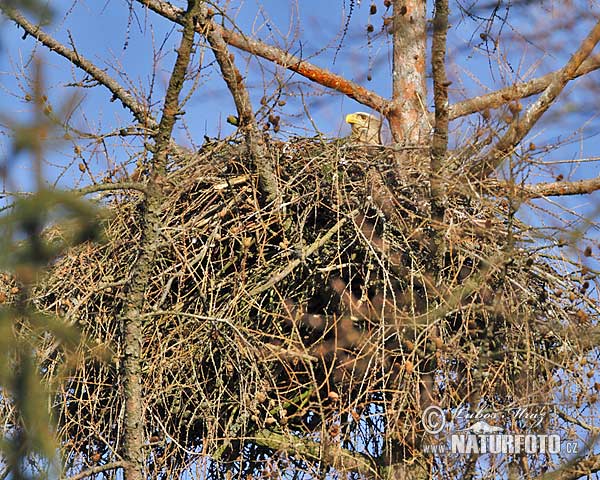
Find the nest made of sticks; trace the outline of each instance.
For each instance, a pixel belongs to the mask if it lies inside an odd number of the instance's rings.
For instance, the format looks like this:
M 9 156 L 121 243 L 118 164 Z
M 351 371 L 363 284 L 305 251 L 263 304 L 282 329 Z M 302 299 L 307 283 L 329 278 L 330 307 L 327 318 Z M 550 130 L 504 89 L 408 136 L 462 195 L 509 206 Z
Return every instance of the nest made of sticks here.
M 444 222 L 432 223 L 428 200 L 429 180 L 416 168 L 400 167 L 398 152 L 386 147 L 363 147 L 318 139 L 297 139 L 269 145 L 280 183 L 283 205 L 263 205 L 242 144 L 231 141 L 213 142 L 189 157 L 175 159 L 166 180 L 161 235 L 146 296 L 143 350 L 144 399 L 150 474 L 170 478 L 210 457 L 203 467 L 217 471 L 231 463 L 247 473 L 256 472 L 258 461 L 277 452 L 258 432 L 330 435 L 349 447 L 377 457 L 382 447 L 371 439 L 376 429 L 411 450 L 424 394 L 434 395 L 446 407 L 484 397 L 508 401 L 519 394 L 519 385 L 544 384 L 554 371 L 541 360 L 530 364 L 531 352 L 558 365 L 557 352 L 569 341 L 556 333 L 573 319 L 573 305 L 548 294 L 559 284 L 550 265 L 518 245 L 527 238 L 507 205 L 465 178 L 448 179 Z M 75 469 L 116 460 L 122 436 L 124 394 L 121 375 L 124 293 L 139 251 L 140 197 L 135 193 L 110 197 L 105 243 L 80 245 L 58 260 L 36 292 L 37 307 L 77 324 L 84 336 L 81 360 L 61 382 L 54 407 L 69 468 Z M 65 356 L 60 347 L 42 349 L 41 362 L 49 376 L 57 375 Z M 412 152 L 413 165 L 419 165 L 419 152 Z M 375 412 L 386 412 L 383 427 Z M 109 350 L 109 361 L 97 354 Z

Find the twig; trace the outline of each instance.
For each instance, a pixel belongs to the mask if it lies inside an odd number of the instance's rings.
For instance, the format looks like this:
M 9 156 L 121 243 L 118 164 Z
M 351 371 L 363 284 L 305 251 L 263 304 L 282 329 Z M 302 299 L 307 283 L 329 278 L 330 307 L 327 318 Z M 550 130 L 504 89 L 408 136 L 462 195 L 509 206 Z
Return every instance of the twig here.
M 370 108 L 385 114 L 388 102 L 386 99 L 363 87 L 325 69 L 312 64 L 284 50 L 247 37 L 241 34 L 223 27 L 213 22 L 209 22 L 214 32 L 220 35 L 227 44 L 249 53 L 263 58 L 305 77 L 314 82 L 339 92 Z M 137 1 L 165 18 L 177 23 L 182 23 L 183 11 L 167 2 L 159 0 L 137 0 Z M 197 30 L 201 33 L 201 27 Z
M 540 96 L 527 110 L 521 119 L 516 119 L 509 127 L 507 131 L 492 149 L 488 157 L 481 162 L 474 166 L 473 170 L 482 178 L 488 176 L 506 157 L 525 136 L 554 102 L 569 81 L 575 78 L 575 74 L 585 59 L 589 56 L 600 39 L 600 22 L 598 22 L 563 68 L 554 74 L 553 79 Z
M 203 26 L 203 33 L 210 44 L 224 79 L 232 95 L 238 114 L 240 129 L 244 132 L 250 156 L 259 176 L 259 186 L 270 202 L 280 203 L 277 177 L 272 163 L 271 156 L 267 154 L 262 136 L 258 129 L 249 94 L 244 84 L 243 79 L 233 60 L 233 55 L 229 53 L 227 45 L 220 32 L 208 18 L 207 7 L 202 7 L 201 26 Z
M 96 474 L 115 469 L 119 468 L 123 468 L 126 466 L 126 462 L 122 461 L 118 461 L 96 466 L 88 469 L 73 476 L 67 478 L 67 480 L 81 480 Z
M 303 261 L 318 250 L 329 241 L 334 234 L 351 218 L 355 216 L 358 212 L 358 210 L 354 210 L 346 217 L 342 218 L 322 236 L 302 252 L 302 256 L 292 261 L 278 273 L 272 276 L 270 280 L 264 284 L 256 287 L 249 292 L 248 295 L 253 296 L 258 295 L 271 288 L 282 280 L 288 275 L 293 272 L 295 268 L 299 266 Z
M 124 88 L 119 83 L 98 67 L 75 51 L 68 48 L 48 34 L 43 32 L 39 27 L 31 23 L 16 10 L 8 6 L 4 3 L 0 1 L 0 10 L 9 18 L 44 45 L 52 51 L 56 52 L 87 73 L 99 83 L 103 85 L 110 90 L 114 98 L 118 98 L 126 108 L 130 110 L 138 121 L 143 125 L 151 129 L 156 128 L 156 123 L 145 106 L 139 102 Z
M 509 102 L 528 97 L 543 92 L 560 72 L 560 69 L 537 78 L 510 86 L 488 94 L 456 103 L 449 108 L 449 116 L 451 120 L 482 111 L 489 108 L 497 108 Z M 595 55 L 583 62 L 573 75 L 573 79 L 587 74 L 600 68 L 600 55 Z

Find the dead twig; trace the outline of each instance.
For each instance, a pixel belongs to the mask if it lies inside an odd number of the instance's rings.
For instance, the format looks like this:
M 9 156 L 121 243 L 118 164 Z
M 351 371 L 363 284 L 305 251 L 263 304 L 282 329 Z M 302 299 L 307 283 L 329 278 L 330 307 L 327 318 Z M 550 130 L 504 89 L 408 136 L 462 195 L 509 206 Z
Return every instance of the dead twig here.
M 0 10 L 9 18 L 49 49 L 65 58 L 74 65 L 80 68 L 87 73 L 99 83 L 109 89 L 115 99 L 119 99 L 126 108 L 130 110 L 135 117 L 137 121 L 151 130 L 156 128 L 157 124 L 150 114 L 146 106 L 137 101 L 130 93 L 115 80 L 106 73 L 76 51 L 68 48 L 48 34 L 42 31 L 40 27 L 31 23 L 15 9 L 7 5 L 3 2 L 0 2 Z
M 510 102 L 524 98 L 543 92 L 560 72 L 560 69 L 537 78 L 501 89 L 494 92 L 459 102 L 449 107 L 449 118 L 452 120 L 475 113 L 482 112 L 487 109 L 497 108 Z M 583 62 L 575 72 L 572 78 L 577 78 L 585 75 L 600 68 L 600 55 L 595 55 Z
M 273 167 L 271 157 L 266 154 L 266 150 L 262 136 L 258 129 L 249 94 L 244 84 L 242 76 L 234 63 L 234 56 L 230 53 L 221 33 L 208 18 L 207 7 L 204 6 L 201 17 L 201 33 L 206 36 L 221 70 L 221 74 L 227 85 L 234 101 L 238 115 L 240 128 L 244 134 L 252 163 L 256 169 L 259 177 L 259 185 L 262 191 L 266 196 L 268 201 L 273 202 L 278 205 L 280 196 L 278 186 L 278 180 Z
M 554 74 L 552 80 L 537 100 L 529 107 L 521 118 L 515 119 L 506 132 L 498 141 L 484 160 L 476 164 L 472 170 L 482 179 L 491 174 L 513 150 L 529 132 L 541 117 L 551 106 L 569 81 L 575 78 L 575 74 L 585 59 L 589 56 L 600 39 L 600 22 L 598 22 L 563 68 Z

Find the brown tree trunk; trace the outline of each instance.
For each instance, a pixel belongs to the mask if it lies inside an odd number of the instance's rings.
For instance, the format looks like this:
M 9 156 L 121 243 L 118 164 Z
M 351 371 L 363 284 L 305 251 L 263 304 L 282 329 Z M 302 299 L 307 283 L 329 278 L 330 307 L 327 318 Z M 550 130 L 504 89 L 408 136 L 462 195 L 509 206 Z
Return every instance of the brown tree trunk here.
M 418 145 L 429 143 L 429 125 L 426 104 L 426 2 L 422 0 L 393 0 L 393 18 L 392 29 L 393 41 L 392 100 L 388 114 L 392 135 L 395 143 Z
M 145 296 L 146 288 L 149 283 L 156 252 L 161 236 L 161 209 L 164 202 L 163 180 L 165 175 L 169 145 L 179 109 L 179 98 L 192 52 L 196 22 L 202 3 L 198 0 L 189 0 L 180 47 L 177 52 L 177 58 L 170 77 L 160 122 L 155 137 L 155 153 L 150 166 L 150 178 L 143 207 L 142 236 L 140 240 L 140 252 L 138 260 L 132 270 L 124 316 L 124 346 L 123 375 L 125 387 L 125 423 L 123 456 L 126 461 L 125 480 L 143 480 L 146 461 L 143 449 L 145 431 L 144 426 L 144 398 L 142 376 L 143 314 L 145 306 Z
M 426 2 L 422 0 L 393 0 L 393 20 L 391 33 L 393 38 L 392 98 L 387 115 L 393 138 L 395 144 L 424 148 L 410 149 L 398 152 L 397 161 L 401 167 L 409 167 L 419 175 L 429 173 L 430 165 L 430 131 L 429 116 L 426 106 L 427 102 L 426 79 Z M 415 462 L 407 463 L 407 446 L 403 441 L 392 440 L 387 443 L 384 457 L 386 465 L 383 470 L 383 477 L 390 479 L 429 479 L 429 468 L 425 459 L 421 458 Z M 431 403 L 430 390 L 423 382 L 419 401 L 422 405 Z M 414 448 L 419 448 L 420 439 L 415 438 Z M 425 188 L 421 194 L 429 196 Z M 405 174 L 400 170 L 399 175 Z

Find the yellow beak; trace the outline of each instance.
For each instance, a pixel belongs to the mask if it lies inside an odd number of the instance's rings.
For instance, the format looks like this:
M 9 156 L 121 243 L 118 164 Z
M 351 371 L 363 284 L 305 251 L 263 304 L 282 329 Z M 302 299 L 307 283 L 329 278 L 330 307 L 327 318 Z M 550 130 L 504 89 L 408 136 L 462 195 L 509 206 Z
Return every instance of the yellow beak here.
M 355 114 L 347 114 L 345 118 L 345 122 L 352 125 L 353 124 L 360 123 L 360 121 L 357 115 Z

